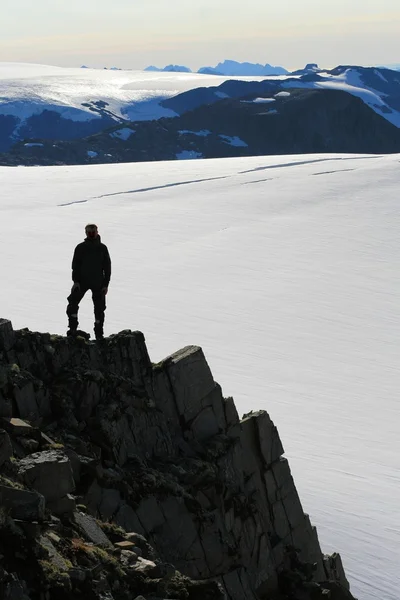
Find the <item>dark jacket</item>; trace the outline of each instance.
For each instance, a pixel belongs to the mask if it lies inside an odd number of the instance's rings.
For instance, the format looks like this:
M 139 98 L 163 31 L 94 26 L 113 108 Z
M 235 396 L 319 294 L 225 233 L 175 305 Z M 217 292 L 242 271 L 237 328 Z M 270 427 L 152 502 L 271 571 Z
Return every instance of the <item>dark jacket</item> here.
M 83 286 L 90 288 L 98 288 L 107 287 L 109 283 L 111 275 L 111 261 L 107 246 L 101 242 L 100 236 L 94 239 L 87 238 L 75 248 L 72 264 L 72 277 L 73 281 L 78 283 Z

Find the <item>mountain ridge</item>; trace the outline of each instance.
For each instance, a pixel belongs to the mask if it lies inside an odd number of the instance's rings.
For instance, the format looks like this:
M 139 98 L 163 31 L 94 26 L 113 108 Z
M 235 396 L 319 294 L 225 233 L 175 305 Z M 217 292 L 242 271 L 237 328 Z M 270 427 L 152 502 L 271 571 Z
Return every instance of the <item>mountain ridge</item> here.
M 188 73 L 174 77 L 172 73 L 129 73 L 130 83 L 126 83 L 125 73 L 118 71 L 93 73 L 90 69 L 77 70 L 84 83 L 80 89 L 79 96 L 75 93 L 68 97 L 66 87 L 71 92 L 77 73 L 71 73 L 72 79 L 62 79 L 63 69 L 46 68 L 46 76 L 43 80 L 31 74 L 17 81 L 12 79 L 11 66 L 5 69 L 5 79 L 0 81 L 0 95 L 3 89 L 3 97 L 0 101 L 0 150 L 15 156 L 15 147 L 21 148 L 22 141 L 31 149 L 33 144 L 42 144 L 47 147 L 52 141 L 55 154 L 58 145 L 64 146 L 64 141 L 84 139 L 93 134 L 100 134 L 114 125 L 129 126 L 140 121 L 147 122 L 157 121 L 163 118 L 177 118 L 191 111 L 202 108 L 201 114 L 208 109 L 211 119 L 214 112 L 213 105 L 225 100 L 238 107 L 240 100 L 264 98 L 270 94 L 286 93 L 290 90 L 297 90 L 296 97 L 306 97 L 306 91 L 325 92 L 326 104 L 335 107 L 336 91 L 361 99 L 364 105 L 400 130 L 400 76 L 398 72 L 386 69 L 354 67 L 350 65 L 341 65 L 330 71 L 324 71 L 311 62 L 301 73 L 270 77 L 252 77 L 246 80 L 238 77 L 203 75 Z M 376 152 L 394 151 L 392 141 L 397 134 L 388 133 L 387 145 L 376 146 Z M 347 123 L 351 129 L 357 124 L 357 118 L 355 113 L 353 120 Z M 365 110 L 359 117 L 368 129 Z M 377 132 L 376 119 L 371 115 L 371 127 Z M 97 100 L 91 97 L 93 84 L 96 89 Z M 148 131 L 159 130 L 157 126 L 147 125 Z M 163 92 L 158 89 L 160 85 L 169 86 Z M 316 146 L 310 151 L 320 151 L 320 146 Z M 297 152 L 296 148 L 288 146 L 288 150 Z M 327 135 L 328 143 L 332 133 L 328 130 Z M 348 151 L 349 146 L 342 146 L 342 151 Z M 361 144 L 357 151 L 366 151 Z M 196 123 L 192 123 L 191 128 L 198 129 Z M 38 100 L 39 93 L 43 95 L 43 100 Z M 226 135 L 230 133 L 214 131 Z M 304 145 L 302 151 L 308 151 Z
M 155 121 L 124 124 L 101 133 L 80 140 L 55 143 L 41 139 L 26 143 L 22 142 L 15 145 L 9 153 L 0 156 L 0 164 L 46 164 L 86 164 L 203 158 L 213 158 L 278 154 L 329 153 L 369 153 L 373 154 L 400 152 L 400 130 L 378 115 L 361 100 L 342 91 L 307 89 L 288 89 L 283 92 L 277 88 L 262 96 L 254 94 L 241 98 L 226 98 L 207 106 L 202 105 L 175 118 Z

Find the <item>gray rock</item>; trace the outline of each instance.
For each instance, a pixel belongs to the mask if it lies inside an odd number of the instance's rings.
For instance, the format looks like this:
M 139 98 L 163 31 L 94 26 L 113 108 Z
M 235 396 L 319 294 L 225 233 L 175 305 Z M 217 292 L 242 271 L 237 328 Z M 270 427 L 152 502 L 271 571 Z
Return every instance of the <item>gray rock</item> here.
M 15 386 L 13 392 L 14 397 L 18 410 L 19 416 L 23 419 L 28 419 L 33 420 L 39 418 L 39 409 L 36 400 L 34 387 L 32 381 L 27 381 Z
M 120 495 L 120 491 L 110 488 L 104 488 L 102 491 L 102 495 L 101 500 L 98 506 L 99 512 L 103 519 L 111 519 L 118 511 L 124 503 Z
M 281 457 L 284 451 L 277 429 L 266 411 L 260 411 L 254 414 L 258 431 L 259 441 L 262 456 L 267 466 L 270 465 Z
M 138 559 L 138 555 L 133 551 L 128 549 L 123 549 L 121 550 L 120 559 L 121 563 L 125 564 L 126 565 L 131 565 L 132 563 L 136 563 Z
M 138 517 L 147 534 L 151 533 L 153 531 L 164 523 L 165 519 L 156 499 L 154 496 L 150 496 L 142 501 L 136 511 Z
M 79 512 L 74 512 L 74 518 L 77 525 L 78 525 L 84 536 L 87 540 L 98 546 L 112 547 L 114 546 L 96 522 L 94 518 L 89 515 Z
M 160 577 L 161 572 L 159 567 L 152 561 L 150 561 L 141 557 L 137 557 L 137 562 L 131 566 L 133 570 L 151 578 L 156 578 Z
M 278 501 L 272 505 L 272 515 L 274 531 L 277 536 L 281 539 L 285 538 L 289 535 L 290 531 L 289 521 L 284 508 L 282 501 Z
M 10 321 L 6 319 L 0 318 L 0 351 L 3 350 L 7 351 L 11 350 L 15 342 L 15 334 Z
M 346 577 L 341 557 L 339 553 L 334 553 L 331 555 L 324 555 L 323 559 L 325 571 L 327 575 L 327 579 L 337 582 L 339 584 L 347 590 L 351 589 L 350 588 L 349 583 Z
M 294 481 L 292 477 L 289 465 L 287 459 L 281 457 L 276 461 L 272 463 L 271 469 L 276 485 L 278 498 L 281 499 L 285 497 L 291 493 L 295 487 Z
M 239 423 L 239 418 L 235 404 L 233 398 L 229 396 L 229 398 L 224 399 L 224 407 L 225 417 L 226 423 L 228 428 L 235 426 Z
M 4 430 L 0 429 L 0 468 L 13 454 L 12 446 L 10 439 L 8 435 Z
M 67 564 L 64 559 L 54 546 L 51 540 L 46 536 L 41 536 L 39 540 L 40 546 L 46 550 L 48 557 L 49 562 L 51 562 L 55 568 L 59 571 L 67 572 L 68 568 Z
M 295 487 L 293 486 L 293 491 L 282 500 L 289 523 L 291 528 L 293 529 L 304 520 L 304 513 L 299 496 Z
M 316 581 L 342 580 L 341 561 L 325 558 L 325 569 L 316 531 L 303 512 L 276 428 L 266 412 L 252 413 L 240 421 L 232 398 L 224 399 L 220 386 L 215 382 L 201 349 L 193 346 L 185 348 L 153 367 L 150 363 L 142 334 L 128 331 L 107 339 L 102 347 L 25 331 L 14 334 L 18 342 L 7 354 L 0 348 L 0 416 L 10 416 L 11 404 L 22 415 L 43 417 L 43 411 L 57 409 L 61 417 L 50 414 L 48 434 L 72 447 L 64 453 L 50 450 L 26 458 L 26 451 L 54 443 L 22 420 L 9 419 L 0 426 L 9 434 L 16 458 L 22 458 L 18 472 L 23 482 L 47 496 L 46 505 L 53 514 L 73 514 L 73 534 L 99 546 L 105 546 L 134 577 L 133 569 L 144 575 L 138 579 L 168 577 L 176 569 L 200 582 L 182 581 L 191 597 L 222 598 L 205 584 L 210 577 L 223 584 L 229 600 L 249 600 L 277 595 L 277 573 L 283 565 L 287 544 L 301 545 L 301 560 L 317 564 Z M 60 519 L 46 521 L 46 531 L 39 518 L 33 522 L 18 520 L 14 522 L 26 539 L 45 538 L 42 544 L 52 562 L 69 575 L 63 577 L 74 585 L 85 580 L 96 598 L 104 600 L 126 595 L 122 578 L 107 582 L 102 562 L 73 567 L 60 556 L 64 532 Z M 128 534 L 116 530 L 110 535 L 114 546 L 91 515 L 121 526 Z M 31 502 L 41 500 L 43 519 L 45 498 L 35 492 L 12 489 L 12 493 L 27 494 Z M 87 507 L 78 512 L 72 495 L 74 482 L 79 482 L 79 502 Z M 163 596 L 164 587 L 149 583 L 154 594 Z M 0 431 L 0 467 L 4 442 Z M 39 516 L 37 505 L 27 517 Z M 54 398 L 58 395 L 64 400 L 56 405 Z M 173 563 L 168 570 L 161 560 Z M 152 547 L 141 534 L 149 537 Z M 23 510 L 18 502 L 19 517 Z
M 192 420 L 207 404 L 203 403 L 203 399 L 207 397 L 216 385 L 213 378 L 210 370 L 201 348 L 196 346 L 187 346 L 166 359 L 168 374 L 179 413 L 188 421 Z
M 49 501 L 47 505 L 49 509 L 53 513 L 58 516 L 71 515 L 75 512 L 76 508 L 76 503 L 75 499 L 71 494 L 67 494 L 67 495 L 61 498 L 51 501 Z
M 26 453 L 34 453 L 38 450 L 40 445 L 38 441 L 34 439 L 28 438 L 20 437 L 18 441 L 21 446 L 26 450 Z
M 18 489 L 13 487 L 0 485 L 0 505 L 5 507 L 9 511 L 12 518 L 19 519 L 23 521 L 43 521 L 45 514 L 45 500 L 43 496 L 37 492 Z
M 20 461 L 19 468 L 19 475 L 26 484 L 39 492 L 49 501 L 53 501 L 63 497 L 72 492 L 75 487 L 72 471 L 71 464 L 67 456 L 59 451 L 52 450 L 33 454 Z
M 240 423 L 240 441 L 241 451 L 239 457 L 240 463 L 238 466 L 238 470 L 243 470 L 246 477 L 259 469 L 261 459 L 259 451 L 256 428 L 256 418 L 254 414 L 243 418 Z
M 83 421 L 91 416 L 95 408 L 99 403 L 101 399 L 101 389 L 96 381 L 87 381 L 85 387 L 82 392 L 81 399 L 80 397 L 78 412 L 77 410 L 78 419 Z
M 147 559 L 153 560 L 157 558 L 154 550 L 147 541 L 143 535 L 134 532 L 130 532 L 126 534 L 126 539 L 134 543 L 135 545 L 132 550 L 139 556 L 142 556 Z
M 197 415 L 191 424 L 190 428 L 194 435 L 195 439 L 202 441 L 214 436 L 219 433 L 219 429 L 215 414 L 211 407 L 206 407 Z
M 40 432 L 38 428 L 32 426 L 28 423 L 18 418 L 14 417 L 2 417 L 0 420 L 1 425 L 8 433 L 14 437 L 28 437 L 28 438 L 40 440 Z
M 146 533 L 135 511 L 127 504 L 122 504 L 115 516 L 115 522 L 123 528 L 128 532 L 133 532 L 136 534 L 144 535 Z
M 214 419 L 217 426 L 217 433 L 223 433 L 227 430 L 227 425 L 225 413 L 225 401 L 223 397 L 221 386 L 217 383 L 215 383 L 215 386 L 209 394 L 203 398 L 202 402 L 203 406 L 207 407 L 211 407 L 214 414 Z
M 256 600 L 256 596 L 252 591 L 247 578 L 244 572 L 244 569 L 236 569 L 238 570 L 231 571 L 227 573 L 222 576 L 223 583 L 227 593 L 229 600 L 241 600 L 245 599 L 252 600 Z

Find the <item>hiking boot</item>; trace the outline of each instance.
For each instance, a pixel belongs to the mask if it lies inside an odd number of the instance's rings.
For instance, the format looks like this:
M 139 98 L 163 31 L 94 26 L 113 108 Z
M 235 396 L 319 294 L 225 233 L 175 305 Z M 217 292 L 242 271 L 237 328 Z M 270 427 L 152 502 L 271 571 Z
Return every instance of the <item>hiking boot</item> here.
M 76 334 L 78 327 L 78 320 L 76 315 L 68 315 L 68 326 L 69 328 L 67 332 L 67 336 L 76 336 Z
M 103 325 L 100 323 L 95 322 L 94 331 L 96 340 L 103 340 L 104 338 L 104 334 Z

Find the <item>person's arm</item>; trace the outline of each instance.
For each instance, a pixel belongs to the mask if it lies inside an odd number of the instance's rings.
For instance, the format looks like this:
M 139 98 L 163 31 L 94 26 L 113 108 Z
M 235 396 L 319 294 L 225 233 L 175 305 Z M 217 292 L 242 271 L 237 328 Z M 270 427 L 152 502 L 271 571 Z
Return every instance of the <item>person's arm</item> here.
M 74 283 L 80 283 L 81 258 L 81 254 L 79 246 L 78 245 L 75 249 L 72 262 L 72 279 Z
M 107 246 L 105 246 L 105 250 L 103 262 L 104 285 L 107 288 L 109 284 L 111 276 L 111 260 L 109 252 Z

